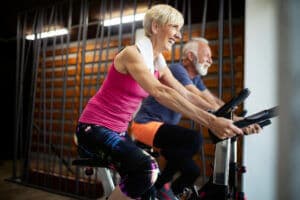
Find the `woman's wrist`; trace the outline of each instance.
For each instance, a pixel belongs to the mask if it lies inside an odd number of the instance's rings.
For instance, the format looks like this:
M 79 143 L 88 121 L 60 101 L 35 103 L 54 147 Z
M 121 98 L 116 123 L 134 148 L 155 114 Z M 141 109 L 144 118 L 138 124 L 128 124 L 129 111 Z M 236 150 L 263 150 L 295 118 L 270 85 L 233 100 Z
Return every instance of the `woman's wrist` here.
M 217 118 L 215 115 L 209 113 L 208 118 L 207 122 L 208 120 L 207 128 L 212 128 L 214 123 Z

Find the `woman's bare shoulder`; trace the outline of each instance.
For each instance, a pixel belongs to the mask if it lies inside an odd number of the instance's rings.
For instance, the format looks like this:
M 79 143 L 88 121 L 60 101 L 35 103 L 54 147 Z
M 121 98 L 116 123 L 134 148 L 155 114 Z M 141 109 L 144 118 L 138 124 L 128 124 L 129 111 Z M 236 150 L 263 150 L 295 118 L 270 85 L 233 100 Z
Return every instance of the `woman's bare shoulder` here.
M 135 45 L 131 45 L 126 47 L 120 52 L 116 55 L 114 62 L 116 67 L 120 72 L 127 73 L 126 66 L 128 66 L 130 64 L 132 65 L 133 63 L 141 61 L 138 59 L 142 59 L 139 57 L 141 56 L 136 46 Z
M 138 48 L 134 45 L 130 45 L 132 46 L 128 46 L 123 49 L 120 53 L 118 53 L 115 59 L 116 61 L 125 63 L 129 62 L 133 63 L 132 62 L 140 61 L 141 57 L 142 59 L 140 52 L 139 54 Z

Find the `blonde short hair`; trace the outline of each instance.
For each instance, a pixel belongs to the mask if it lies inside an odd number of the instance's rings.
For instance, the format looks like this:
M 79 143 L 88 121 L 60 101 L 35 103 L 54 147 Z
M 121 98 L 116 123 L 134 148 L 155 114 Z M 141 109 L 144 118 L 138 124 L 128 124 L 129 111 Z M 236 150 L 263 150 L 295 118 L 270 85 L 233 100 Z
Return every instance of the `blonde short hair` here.
M 168 5 L 164 4 L 157 4 L 149 9 L 145 14 L 143 23 L 145 34 L 146 36 L 150 37 L 152 33 L 151 29 L 152 25 L 153 20 L 154 21 L 161 25 L 169 24 L 173 24 L 178 25 L 181 27 L 183 26 L 184 20 L 182 15 L 179 11 L 172 7 Z
M 209 44 L 208 40 L 204 39 L 206 38 L 200 37 L 197 37 L 193 38 L 189 41 L 183 46 L 182 54 L 182 58 L 186 58 L 188 53 L 191 52 L 193 52 L 196 56 L 198 51 L 199 46 L 199 42 L 202 42 L 206 44 Z

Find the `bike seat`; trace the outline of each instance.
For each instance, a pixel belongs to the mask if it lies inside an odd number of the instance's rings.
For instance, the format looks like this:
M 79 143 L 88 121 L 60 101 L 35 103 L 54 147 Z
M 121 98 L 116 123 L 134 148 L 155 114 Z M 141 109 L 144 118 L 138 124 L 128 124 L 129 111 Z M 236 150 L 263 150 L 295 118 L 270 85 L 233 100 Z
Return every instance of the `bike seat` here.
M 72 161 L 72 165 L 86 167 L 107 167 L 107 166 L 106 162 L 102 162 L 104 161 L 100 159 L 90 158 L 80 158 L 82 159 L 77 159 Z
M 96 153 L 89 151 L 88 149 L 81 145 L 77 145 L 78 150 L 79 158 L 72 161 L 72 165 L 74 165 L 84 167 L 100 167 L 104 168 L 109 166 L 108 163 L 109 163 L 111 158 L 106 154 L 104 152 L 100 151 Z

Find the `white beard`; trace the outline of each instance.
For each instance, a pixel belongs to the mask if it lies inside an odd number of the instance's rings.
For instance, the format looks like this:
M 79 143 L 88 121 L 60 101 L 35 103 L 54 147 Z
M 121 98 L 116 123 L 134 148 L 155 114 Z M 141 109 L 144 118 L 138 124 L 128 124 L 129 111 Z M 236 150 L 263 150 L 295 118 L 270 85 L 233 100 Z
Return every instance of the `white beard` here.
M 198 61 L 195 65 L 197 72 L 202 76 L 206 76 L 208 71 L 208 68 L 211 66 L 207 63 L 198 63 Z
M 193 52 L 192 52 L 194 56 L 194 57 L 193 61 L 192 61 L 195 67 L 197 72 L 202 76 L 206 76 L 208 72 L 208 68 L 210 67 L 210 64 L 206 62 L 202 63 L 199 63 L 198 60 L 199 60 L 195 53 Z

